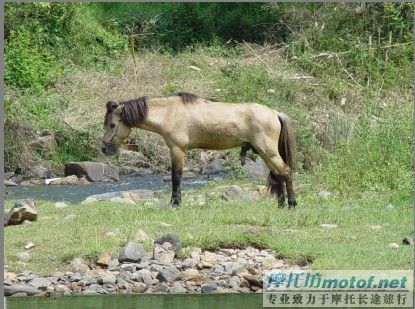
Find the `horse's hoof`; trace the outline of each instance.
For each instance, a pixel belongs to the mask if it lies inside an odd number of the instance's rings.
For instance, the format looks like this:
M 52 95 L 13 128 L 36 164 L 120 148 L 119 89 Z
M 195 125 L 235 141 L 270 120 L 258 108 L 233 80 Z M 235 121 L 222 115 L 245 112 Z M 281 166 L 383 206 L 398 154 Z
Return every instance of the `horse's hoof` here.
M 285 207 L 285 203 L 279 203 L 278 206 L 278 208 L 284 208 Z
M 289 209 L 293 209 L 297 206 L 297 202 L 294 200 L 295 201 L 290 201 L 288 202 L 289 208 Z

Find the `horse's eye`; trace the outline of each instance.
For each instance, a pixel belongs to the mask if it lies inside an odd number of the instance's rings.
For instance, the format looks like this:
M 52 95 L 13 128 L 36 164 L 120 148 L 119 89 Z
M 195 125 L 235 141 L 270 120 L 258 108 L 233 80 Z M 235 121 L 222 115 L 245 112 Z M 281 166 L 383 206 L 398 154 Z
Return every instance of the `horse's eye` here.
M 111 125 L 110 123 L 110 127 L 113 128 L 115 127 L 115 124 L 112 123 Z

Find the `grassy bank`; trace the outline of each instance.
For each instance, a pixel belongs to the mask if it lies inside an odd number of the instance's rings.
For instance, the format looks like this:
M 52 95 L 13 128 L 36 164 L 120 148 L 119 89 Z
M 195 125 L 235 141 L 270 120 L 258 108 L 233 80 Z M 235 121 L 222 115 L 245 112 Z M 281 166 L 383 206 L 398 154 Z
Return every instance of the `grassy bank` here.
M 169 197 L 166 191 L 155 204 L 132 205 L 112 203 L 99 203 L 84 205 L 71 205 L 62 209 L 56 209 L 51 202 L 38 202 L 39 220 L 29 225 L 6 227 L 5 232 L 6 263 L 10 270 L 18 271 L 29 270 L 45 274 L 58 270 L 66 270 L 72 258 L 81 257 L 95 262 L 100 253 L 108 252 L 116 257 L 121 246 L 133 239 L 137 230 L 141 229 L 154 238 L 169 232 L 178 234 L 185 247 L 190 246 L 206 248 L 235 247 L 250 245 L 271 248 L 284 258 L 300 264 L 311 263 L 311 268 L 318 269 L 408 269 L 412 266 L 413 247 L 401 245 L 398 249 L 387 248 L 390 242 L 401 244 L 402 237 L 413 234 L 412 194 L 398 191 L 388 193 L 362 192 L 346 198 L 335 195 L 325 198 L 318 197 L 313 178 L 297 177 L 298 207 L 295 211 L 277 208 L 275 200 L 265 197 L 252 201 L 237 200 L 225 202 L 218 197 L 231 184 L 238 184 L 247 189 L 255 190 L 255 184 L 241 180 L 231 180 L 212 183 L 207 187 L 195 190 L 184 190 L 183 206 L 178 211 L 158 208 L 167 204 Z M 16 259 L 16 253 L 23 251 L 23 246 L 30 241 L 36 245 L 30 252 L 32 259 L 25 265 Z M 206 205 L 199 206 L 192 202 L 195 197 L 208 194 Z M 319 226 L 324 223 L 337 224 L 338 228 L 324 229 Z M 106 232 L 119 228 L 119 233 L 114 236 L 105 236 Z M 72 219 L 64 219 L 70 213 L 76 216 Z M 164 227 L 160 222 L 169 223 L 172 227 Z M 151 243 L 146 243 L 147 250 L 151 248 Z

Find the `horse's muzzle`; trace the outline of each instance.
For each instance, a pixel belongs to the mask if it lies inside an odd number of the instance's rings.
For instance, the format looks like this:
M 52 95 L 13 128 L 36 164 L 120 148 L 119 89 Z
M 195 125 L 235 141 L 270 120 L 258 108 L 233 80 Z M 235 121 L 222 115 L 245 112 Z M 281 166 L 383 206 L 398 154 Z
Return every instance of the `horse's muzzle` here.
M 116 153 L 116 149 L 114 145 L 110 143 L 107 143 L 103 142 L 101 147 L 101 151 L 106 155 L 114 155 Z

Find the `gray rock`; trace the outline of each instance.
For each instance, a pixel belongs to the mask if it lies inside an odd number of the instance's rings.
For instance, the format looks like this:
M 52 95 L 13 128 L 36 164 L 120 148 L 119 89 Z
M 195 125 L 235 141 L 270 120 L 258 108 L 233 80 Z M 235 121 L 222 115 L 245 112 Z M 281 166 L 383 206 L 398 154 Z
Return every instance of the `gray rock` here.
M 175 267 L 170 265 L 160 270 L 156 277 L 160 282 L 171 282 L 177 279 L 180 275 L 180 271 Z
M 337 228 L 337 224 L 321 224 L 320 227 L 326 229 L 330 229 Z
M 77 185 L 79 184 L 79 180 L 77 176 L 75 175 L 72 175 L 61 178 L 61 185 Z
M 6 296 L 10 296 L 14 295 L 18 293 L 25 293 L 30 296 L 38 294 L 42 292 L 37 289 L 29 285 L 23 284 L 14 284 L 10 285 L 4 285 L 4 295 Z
M 133 293 L 140 293 L 138 294 L 144 293 L 147 289 L 147 285 L 143 283 L 139 282 L 135 282 L 133 285 L 132 290 Z
M 113 274 L 109 272 L 106 272 L 102 274 L 98 277 L 98 282 L 101 284 L 115 284 L 117 280 L 116 276 Z
M 398 249 L 399 247 L 400 246 L 396 243 L 389 243 L 388 246 L 388 248 L 393 249 Z
M 217 288 L 218 286 L 216 282 L 208 282 L 210 283 L 203 284 L 201 287 L 201 293 L 210 293 L 214 292 Z
M 245 170 L 248 176 L 253 179 L 263 179 L 269 176 L 269 170 L 262 158 L 258 157 L 255 161 L 251 161 L 247 163 L 244 167 Z
M 131 279 L 134 280 L 133 278 L 133 274 L 135 278 L 136 276 L 136 281 L 140 281 L 146 284 L 147 285 L 152 285 L 157 280 L 154 280 L 152 275 L 151 272 L 147 269 L 142 269 L 132 274 Z
M 87 264 L 83 259 L 79 258 L 75 258 L 75 259 L 71 261 L 70 266 L 71 270 L 74 272 L 84 273 L 89 271 L 89 268 Z
M 164 242 L 162 245 L 157 243 L 154 244 L 153 251 L 153 259 L 154 259 L 161 263 L 166 264 L 173 262 L 175 255 L 175 253 L 172 244 L 169 242 Z
M 140 261 L 142 257 L 144 257 L 146 253 L 144 248 L 142 244 L 138 244 L 134 242 L 129 242 L 121 251 L 119 255 L 118 259 L 120 263 L 127 262 L 138 262 Z
M 175 234 L 167 234 L 165 235 L 160 237 L 155 240 L 154 241 L 155 244 L 159 244 L 161 245 L 165 243 L 165 242 L 169 242 L 173 247 L 176 252 L 181 249 L 182 245 L 180 240 L 178 236 Z
M 174 294 L 182 294 L 187 292 L 186 288 L 184 288 L 184 287 L 179 284 L 181 283 L 175 282 L 175 284 L 169 289 L 169 293 Z
M 232 276 L 229 280 L 229 285 L 232 287 L 239 287 L 240 283 L 241 282 L 239 277 L 237 276 Z
M 226 201 L 228 201 L 236 199 L 252 199 L 252 197 L 249 192 L 246 191 L 240 187 L 236 185 L 231 185 L 221 196 L 221 198 Z
M 17 186 L 18 186 L 18 184 L 11 180 L 5 179 L 4 180 L 4 184 L 6 187 Z
M 63 208 L 67 207 L 67 204 L 63 202 L 56 202 L 54 205 L 55 208 Z
M 51 283 L 48 279 L 39 277 L 37 278 L 35 278 L 29 282 L 30 285 L 37 289 L 46 290 L 51 284 Z
M 85 176 L 88 181 L 100 181 L 109 180 L 120 181 L 119 168 L 105 163 L 91 162 L 70 162 L 65 165 L 65 176 L 75 175 L 79 178 Z
M 33 221 L 37 219 L 38 215 L 35 205 L 34 201 L 30 199 L 21 199 L 16 201 L 15 205 L 11 208 L 8 214 L 7 225 L 14 225 L 22 223 L 24 220 Z
M 187 268 L 192 268 L 196 267 L 197 263 L 198 262 L 194 259 L 192 258 L 188 258 L 184 260 L 182 264 L 182 267 Z
M 205 174 L 217 174 L 225 172 L 225 164 L 226 160 L 218 158 L 219 159 L 215 159 L 208 163 L 203 169 L 202 173 Z
M 107 290 L 106 292 L 103 287 L 97 284 L 92 284 L 87 287 L 87 289 L 82 293 L 87 294 L 107 294 Z
M 198 276 L 199 274 L 198 270 L 193 268 L 189 268 L 181 272 L 180 277 L 181 278 L 185 280 L 189 280 L 194 278 Z
M 51 168 L 46 167 L 42 165 L 36 165 L 30 169 L 28 173 L 30 176 L 35 178 L 42 179 L 47 179 L 51 178 L 52 173 L 50 169 Z
M 23 262 L 27 262 L 30 261 L 31 257 L 29 253 L 27 252 L 20 252 L 16 254 L 17 259 Z
M 263 287 L 263 283 L 261 275 L 255 275 L 247 274 L 243 276 L 244 279 L 249 282 L 250 285 L 255 286 L 261 288 Z
M 66 295 L 70 295 L 72 293 L 70 289 L 66 286 L 62 284 L 57 284 L 55 287 L 55 293 L 60 294 Z

